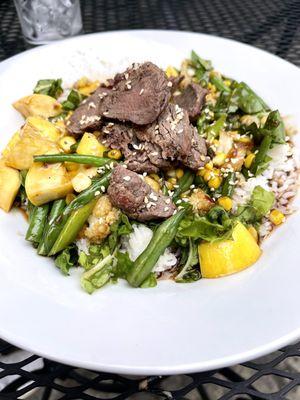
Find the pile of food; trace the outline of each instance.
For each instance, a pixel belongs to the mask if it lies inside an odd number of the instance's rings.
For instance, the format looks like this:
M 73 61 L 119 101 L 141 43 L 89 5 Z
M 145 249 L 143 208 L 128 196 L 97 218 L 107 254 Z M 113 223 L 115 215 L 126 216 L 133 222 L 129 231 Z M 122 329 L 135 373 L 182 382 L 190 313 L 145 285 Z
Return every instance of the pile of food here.
M 67 276 L 72 268 L 82 268 L 81 286 L 89 293 L 121 278 L 134 287 L 154 287 L 159 279 L 172 279 L 176 282 L 192 282 L 202 278 L 215 278 L 237 272 L 255 263 L 261 254 L 260 242 L 292 212 L 291 203 L 297 192 L 298 169 L 291 129 L 286 128 L 279 112 L 271 109 L 246 83 L 233 80 L 214 70 L 211 63 L 192 52 L 191 58 L 183 61 L 180 70 L 169 66 L 165 72 L 150 62 L 132 65 L 127 70 L 104 82 L 92 81 L 82 77 L 72 88 L 62 90 L 62 80 L 47 79 L 38 81 L 33 93 L 12 104 L 25 118 L 24 124 L 13 136 L 2 153 L 0 164 L 0 207 L 7 212 L 14 206 L 25 210 L 29 223 L 26 240 L 32 243 L 40 256 L 53 257 L 56 266 Z

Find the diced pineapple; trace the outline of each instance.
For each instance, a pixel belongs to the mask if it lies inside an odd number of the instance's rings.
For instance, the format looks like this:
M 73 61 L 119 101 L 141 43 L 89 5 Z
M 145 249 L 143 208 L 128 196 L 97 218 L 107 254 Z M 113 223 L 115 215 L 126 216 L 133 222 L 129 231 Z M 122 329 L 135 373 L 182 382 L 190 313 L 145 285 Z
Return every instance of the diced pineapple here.
M 37 206 L 44 204 L 53 200 L 62 198 L 73 191 L 72 184 L 68 173 L 64 165 L 60 163 L 52 164 L 34 163 L 30 168 L 27 174 L 25 182 L 25 187 L 28 198 L 31 203 Z
M 0 206 L 6 213 L 10 210 L 21 185 L 21 180 L 20 175 L 18 171 L 12 168 L 6 166 L 3 160 L 0 160 Z
M 74 89 L 75 88 L 82 94 L 86 96 L 88 96 L 95 91 L 98 87 L 100 83 L 98 80 L 94 81 L 90 81 L 88 78 L 84 77 L 83 77 L 77 81 L 74 85 Z
M 77 152 L 78 154 L 89 155 L 93 155 L 101 157 L 103 157 L 103 153 L 108 150 L 104 145 L 100 143 L 94 134 L 86 132 L 82 137 L 79 144 L 77 148 Z
M 47 95 L 41 94 L 33 94 L 22 98 L 14 103 L 13 104 L 14 108 L 22 114 L 26 118 L 30 116 L 38 116 L 46 118 L 52 117 L 56 116 L 61 113 L 62 107 L 60 103 L 55 99 Z

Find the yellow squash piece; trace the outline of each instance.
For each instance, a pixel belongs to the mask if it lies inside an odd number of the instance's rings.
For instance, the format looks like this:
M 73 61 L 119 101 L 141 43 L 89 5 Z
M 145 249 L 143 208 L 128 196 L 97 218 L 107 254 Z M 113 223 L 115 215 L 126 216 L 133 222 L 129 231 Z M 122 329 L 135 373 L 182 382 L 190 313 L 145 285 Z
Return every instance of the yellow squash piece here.
M 18 111 L 26 118 L 30 116 L 38 116 L 46 118 L 52 117 L 56 116 L 61 113 L 62 107 L 60 103 L 57 100 L 50 96 L 42 94 L 33 94 L 28 96 L 24 97 L 13 103 L 13 107 Z
M 79 144 L 77 148 L 77 152 L 78 154 L 87 155 L 92 155 L 96 156 L 103 157 L 103 153 L 108 150 L 104 145 L 100 143 L 94 134 L 90 133 L 85 133 L 82 137 Z
M 6 166 L 3 160 L 0 160 L 0 206 L 3 210 L 7 212 L 10 210 L 21 185 L 21 180 L 20 175 L 18 171 L 12 168 Z
M 203 278 L 217 278 L 238 272 L 250 266 L 258 260 L 262 252 L 260 248 L 253 237 L 249 232 L 244 225 L 238 222 L 233 231 L 232 236 L 232 240 L 227 240 L 216 243 L 211 243 L 207 242 L 199 244 L 199 255 L 201 271 Z
M 42 136 L 34 130 L 25 128 L 27 129 L 22 129 L 19 135 L 19 140 L 16 140 L 13 146 L 7 145 L 11 147 L 9 148 L 7 147 L 4 152 L 4 159 L 7 166 L 21 170 L 24 169 L 29 169 L 33 163 L 33 155 L 39 155 L 49 153 L 55 154 L 60 152 L 58 145 L 54 142 Z
M 64 165 L 59 163 L 53 164 L 34 163 L 30 168 L 27 174 L 25 182 L 25 188 L 29 201 L 36 206 L 39 206 L 48 202 L 65 197 L 69 193 L 73 192 L 73 189 L 69 175 Z
M 6 157 L 12 150 L 16 144 L 20 139 L 20 132 L 18 131 L 16 132 L 15 132 L 9 141 L 7 145 L 3 151 L 2 152 L 3 157 Z
M 33 131 L 41 136 L 50 140 L 54 142 L 57 142 L 63 135 L 60 129 L 54 125 L 54 124 L 43 118 L 39 117 L 28 117 L 25 124 L 22 128 L 23 132 L 29 130 L 29 131 Z

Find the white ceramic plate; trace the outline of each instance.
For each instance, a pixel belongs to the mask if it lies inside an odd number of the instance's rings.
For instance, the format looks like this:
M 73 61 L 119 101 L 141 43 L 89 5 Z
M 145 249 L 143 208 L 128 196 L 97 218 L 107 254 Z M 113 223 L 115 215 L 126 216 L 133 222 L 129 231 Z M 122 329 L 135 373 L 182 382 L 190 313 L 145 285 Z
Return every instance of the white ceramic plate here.
M 38 256 L 24 238 L 27 223 L 18 212 L 7 214 L 0 212 L 0 337 L 30 351 L 65 363 L 104 371 L 131 374 L 166 374 L 201 371 L 241 362 L 267 353 L 300 337 L 300 275 L 299 250 L 300 236 L 299 213 L 294 215 L 263 244 L 264 253 L 259 262 L 251 268 L 237 275 L 215 280 L 201 280 L 192 284 L 176 284 L 172 282 L 162 282 L 154 289 L 132 289 L 125 282 L 107 287 L 90 296 L 80 289 L 78 272 L 74 271 L 71 277 L 64 277 L 55 267 L 52 261 Z M 83 75 L 94 77 L 112 74 L 134 61 L 151 60 L 162 67 L 172 64 L 177 65 L 194 49 L 202 56 L 212 60 L 217 69 L 239 80 L 244 80 L 251 86 L 274 108 L 279 108 L 284 115 L 292 115 L 296 124 L 300 125 L 299 95 L 300 91 L 300 70 L 291 64 L 263 51 L 232 41 L 205 35 L 170 31 L 124 31 L 82 36 L 25 52 L 0 64 L 0 91 L 1 95 L 0 142 L 1 149 L 23 120 L 11 106 L 12 101 L 31 92 L 37 80 L 43 78 L 62 78 L 67 85 Z

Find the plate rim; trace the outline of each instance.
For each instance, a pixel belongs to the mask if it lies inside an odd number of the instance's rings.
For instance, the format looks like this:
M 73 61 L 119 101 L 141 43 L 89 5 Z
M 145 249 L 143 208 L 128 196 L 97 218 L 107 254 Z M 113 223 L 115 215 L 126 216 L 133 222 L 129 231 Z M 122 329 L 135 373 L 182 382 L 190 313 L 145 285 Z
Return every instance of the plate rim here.
M 250 350 L 233 355 L 207 361 L 202 361 L 186 364 L 164 367 L 138 367 L 126 365 L 102 365 L 97 362 L 89 361 L 80 361 L 80 367 L 112 373 L 122 374 L 143 375 L 149 375 L 158 374 L 162 375 L 179 374 L 208 371 L 248 361 L 262 356 L 287 345 L 300 338 L 300 326 L 296 329 L 278 339 L 274 340 L 267 344 L 256 347 Z M 291 62 L 284 59 L 268 51 L 256 47 L 233 39 L 203 33 L 175 30 L 147 29 L 129 29 L 127 30 L 116 30 L 101 32 L 97 32 L 76 36 L 26 50 L 0 62 L 0 75 L 5 67 L 28 54 L 40 51 L 41 48 L 54 47 L 59 44 L 77 40 L 83 37 L 111 35 L 131 33 L 156 33 L 171 34 L 192 35 L 196 37 L 207 37 L 216 39 L 220 41 L 232 42 L 236 44 L 245 46 L 259 52 L 266 53 L 274 58 L 283 62 L 294 68 L 299 72 L 300 68 Z M 16 346 L 33 353 L 46 358 L 73 366 L 79 366 L 79 363 L 70 357 L 51 356 L 43 351 L 37 351 L 31 346 L 27 344 L 25 339 L 23 342 L 21 334 L 12 336 L 0 325 L 0 337 L 4 340 Z

